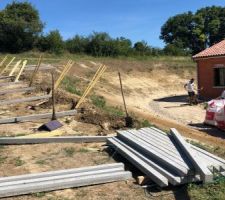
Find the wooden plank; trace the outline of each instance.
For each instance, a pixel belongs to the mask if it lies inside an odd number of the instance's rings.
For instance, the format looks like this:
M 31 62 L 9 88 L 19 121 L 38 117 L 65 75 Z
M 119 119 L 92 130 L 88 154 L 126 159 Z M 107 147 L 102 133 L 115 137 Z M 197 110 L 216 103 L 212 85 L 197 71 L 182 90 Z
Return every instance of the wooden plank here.
M 23 144 L 34 144 L 53 143 L 83 143 L 102 142 L 106 142 L 107 139 L 111 137 L 105 136 L 62 136 L 60 137 L 52 137 L 36 138 L 22 137 L 24 138 L 12 137 L 6 137 L 0 138 L 0 144 L 14 145 Z
M 10 70 L 9 76 L 12 76 L 19 66 L 21 62 L 21 60 L 19 60 L 14 66 L 11 71 Z
M 32 121 L 42 119 L 48 119 L 52 117 L 52 113 L 51 112 L 49 113 L 37 114 L 33 115 L 21 116 L 13 117 L 4 119 L 0 119 L 0 124 L 13 123 L 24 122 L 28 121 Z M 66 111 L 56 112 L 56 117 L 58 118 L 68 116 L 72 116 L 76 114 L 78 112 L 75 110 L 68 110 L 70 111 Z
M 27 60 L 24 60 L 21 67 L 19 72 L 14 81 L 14 82 L 18 82 L 20 77 L 26 66 L 27 62 Z
M 200 173 L 201 179 L 202 179 L 204 183 L 211 182 L 213 181 L 213 175 L 210 170 L 209 170 L 204 162 L 201 162 L 201 160 L 197 155 L 196 157 L 196 153 L 192 150 L 188 144 L 175 128 L 171 128 L 170 131 L 170 132 L 174 139 L 190 160 L 193 164 L 195 167 L 197 172 Z
M 50 95 L 44 95 L 42 96 L 37 96 L 29 97 L 21 99 L 22 98 L 18 99 L 15 99 L 0 101 L 0 106 L 7 105 L 22 103 L 27 102 L 35 101 L 44 99 L 48 99 L 52 96 Z
M 0 95 L 9 94 L 13 93 L 17 93 L 31 91 L 35 89 L 35 87 L 27 87 L 23 88 L 17 88 L 13 89 L 15 88 L 6 90 L 0 90 Z

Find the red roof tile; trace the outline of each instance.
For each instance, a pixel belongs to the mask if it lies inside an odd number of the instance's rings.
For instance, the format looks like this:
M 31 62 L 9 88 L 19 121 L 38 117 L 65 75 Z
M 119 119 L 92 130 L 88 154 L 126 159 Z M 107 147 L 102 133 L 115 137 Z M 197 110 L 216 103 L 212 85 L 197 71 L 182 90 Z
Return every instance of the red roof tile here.
M 213 57 L 218 56 L 225 55 L 225 40 L 222 40 L 222 41 L 204 50 L 197 54 L 192 57 L 194 59 L 198 58 Z

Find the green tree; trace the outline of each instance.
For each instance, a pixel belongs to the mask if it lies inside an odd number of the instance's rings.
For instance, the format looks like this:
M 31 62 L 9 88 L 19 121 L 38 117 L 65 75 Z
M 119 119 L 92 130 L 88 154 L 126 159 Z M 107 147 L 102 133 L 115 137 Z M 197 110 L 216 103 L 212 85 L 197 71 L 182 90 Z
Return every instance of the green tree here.
M 45 36 L 41 36 L 37 45 L 39 49 L 39 50 L 43 51 L 47 51 L 51 53 L 54 53 L 59 54 L 63 52 L 64 48 L 64 43 L 61 35 L 60 34 L 58 30 L 53 30 L 55 31 L 51 31 Z
M 148 45 L 147 42 L 143 41 L 139 42 L 136 42 L 134 45 L 134 49 L 137 54 L 140 55 L 144 56 L 145 55 L 150 55 L 151 53 L 151 49 Z
M 82 36 L 77 35 L 72 38 L 73 39 L 68 39 L 66 42 L 66 49 L 71 53 L 86 53 L 88 44 L 89 43 L 89 39 Z
M 0 51 L 18 52 L 32 49 L 36 39 L 41 32 L 43 28 L 43 24 L 40 19 L 38 11 L 28 2 L 18 2 L 14 1 L 13 3 L 7 5 L 4 10 L 0 11 Z
M 172 17 L 168 19 L 164 25 L 162 26 L 161 31 L 160 39 L 164 40 L 167 45 L 169 44 L 175 46 L 178 44 L 180 45 L 177 47 L 185 50 L 191 50 L 193 54 L 198 52 L 220 41 L 225 38 L 225 7 L 221 7 L 211 6 L 213 7 L 208 7 L 200 9 L 195 13 L 190 12 L 177 15 Z M 168 46 L 171 47 L 173 46 Z

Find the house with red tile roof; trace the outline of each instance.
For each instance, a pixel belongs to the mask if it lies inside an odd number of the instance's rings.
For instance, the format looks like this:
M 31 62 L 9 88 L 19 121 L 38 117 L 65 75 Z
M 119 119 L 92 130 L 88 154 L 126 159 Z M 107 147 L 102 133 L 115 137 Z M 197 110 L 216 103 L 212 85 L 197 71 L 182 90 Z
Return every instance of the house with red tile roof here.
M 212 99 L 217 97 L 221 95 L 222 92 L 225 88 L 225 40 L 222 40 L 222 41 L 204 50 L 197 54 L 192 57 L 195 62 L 196 60 L 197 66 L 197 74 L 198 82 L 199 96 L 204 99 Z

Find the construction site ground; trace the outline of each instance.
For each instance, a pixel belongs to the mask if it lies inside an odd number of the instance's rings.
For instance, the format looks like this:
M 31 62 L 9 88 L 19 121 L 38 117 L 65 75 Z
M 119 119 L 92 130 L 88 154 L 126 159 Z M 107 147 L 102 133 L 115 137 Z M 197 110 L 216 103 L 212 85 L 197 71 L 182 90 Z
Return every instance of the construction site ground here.
M 130 59 L 98 59 L 86 58 L 74 59 L 77 63 L 72 68 L 56 93 L 56 111 L 69 110 L 73 105 L 73 101 L 77 101 L 100 64 L 105 64 L 108 68 L 89 96 L 89 97 L 81 107 L 84 107 L 84 114 L 80 114 L 70 117 L 65 117 L 59 120 L 64 126 L 58 130 L 59 135 L 114 135 L 116 130 L 120 128 L 125 128 L 124 117 L 117 113 L 111 115 L 106 111 L 93 103 L 93 97 L 99 97 L 103 96 L 108 107 L 116 108 L 116 112 L 123 111 L 123 106 L 117 70 L 121 72 L 127 106 L 129 114 L 135 118 L 135 124 L 137 128 L 141 126 L 137 121 L 142 122 L 146 121 L 164 130 L 168 130 L 173 127 L 178 129 L 182 135 L 217 150 L 216 153 L 225 158 L 225 133 L 212 127 L 208 127 L 203 125 L 205 114 L 204 103 L 194 106 L 188 106 L 186 92 L 183 87 L 184 83 L 189 79 L 196 76 L 195 65 L 192 61 L 182 57 L 166 61 L 169 58 L 144 60 Z M 112 155 L 105 151 L 104 144 L 93 143 L 91 144 L 49 144 L 6 146 L 0 146 L 0 176 L 7 176 L 62 169 L 81 167 L 116 162 Z M 135 196 L 139 199 L 149 199 L 149 194 L 142 188 L 136 184 L 135 179 L 130 181 L 113 183 L 45 193 L 41 193 L 5 199 L 47 199 L 51 200 L 60 199 L 97 199 L 101 200 L 106 199 L 131 199 Z M 16 116 L 49 112 L 51 111 L 51 103 L 46 103 L 39 106 L 35 106 L 36 102 L 30 102 L 14 105 L 6 105 L 1 107 L 1 118 Z M 0 136 L 23 136 L 33 134 L 39 135 L 38 127 L 49 120 L 39 120 L 35 122 L 30 122 L 7 124 L 0 125 Z M 35 81 L 36 90 L 30 94 L 17 94 L 0 96 L 0 100 L 18 98 L 23 98 L 29 96 L 46 94 L 46 89 L 51 86 L 51 77 L 49 73 L 39 73 Z M 183 186 L 176 188 L 170 188 L 166 191 L 153 193 L 152 199 L 188 199 L 187 188 Z M 66 58 L 61 61 L 53 63 L 59 70 L 58 66 L 66 62 Z M 22 78 L 25 82 L 29 80 L 30 75 L 26 74 Z M 135 176 L 142 173 L 134 171 Z M 164 196 L 159 196 L 163 194 L 167 194 Z

